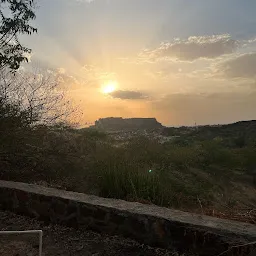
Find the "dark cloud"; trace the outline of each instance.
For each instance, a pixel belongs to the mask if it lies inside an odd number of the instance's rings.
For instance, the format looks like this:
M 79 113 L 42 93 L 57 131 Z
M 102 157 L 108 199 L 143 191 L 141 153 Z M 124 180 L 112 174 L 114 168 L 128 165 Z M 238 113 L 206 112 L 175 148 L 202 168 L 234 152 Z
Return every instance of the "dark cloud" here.
M 129 100 L 146 99 L 147 97 L 148 96 L 143 93 L 138 91 L 121 90 L 117 90 L 110 94 L 113 98 L 125 99 Z
M 203 58 L 208 59 L 213 59 L 225 54 L 230 54 L 234 52 L 238 47 L 240 43 L 229 36 L 231 35 L 227 35 L 202 36 L 195 37 L 197 36 L 190 37 L 185 40 L 177 39 L 172 42 L 163 43 L 157 48 L 153 50 L 145 50 L 138 56 L 142 59 L 149 61 L 155 61 L 159 59 L 164 58 L 176 59 L 184 61 L 193 61 L 197 59 Z
M 256 53 L 248 53 L 246 54 L 240 55 L 233 58 L 220 63 L 216 66 L 216 72 L 221 75 L 226 77 L 233 78 L 256 78 Z

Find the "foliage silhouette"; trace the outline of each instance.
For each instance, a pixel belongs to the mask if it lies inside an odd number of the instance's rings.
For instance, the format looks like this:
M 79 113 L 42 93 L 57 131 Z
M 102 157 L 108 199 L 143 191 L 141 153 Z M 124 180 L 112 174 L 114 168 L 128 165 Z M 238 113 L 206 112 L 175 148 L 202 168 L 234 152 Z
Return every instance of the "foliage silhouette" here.
M 36 28 L 30 25 L 30 21 L 35 19 L 36 17 L 34 10 L 35 8 L 35 0 L 0 0 L 0 70 L 7 67 L 14 71 L 18 69 L 23 61 L 28 61 L 28 57 L 32 50 L 24 46 L 20 42 L 18 36 L 24 34 L 30 35 L 37 32 Z

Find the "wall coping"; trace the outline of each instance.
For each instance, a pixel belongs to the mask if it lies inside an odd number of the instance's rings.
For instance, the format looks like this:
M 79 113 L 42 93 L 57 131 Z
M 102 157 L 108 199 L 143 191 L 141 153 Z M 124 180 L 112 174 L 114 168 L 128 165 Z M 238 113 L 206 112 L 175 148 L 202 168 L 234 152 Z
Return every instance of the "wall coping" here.
M 92 195 L 55 189 L 32 184 L 28 184 L 19 182 L 4 181 L 0 180 L 0 188 L 8 188 L 52 197 L 58 197 L 87 204 L 95 205 L 105 207 L 110 209 L 129 212 L 133 214 L 147 215 L 167 220 L 173 222 L 178 222 L 182 224 L 196 227 L 204 230 L 208 230 L 215 233 L 223 234 L 227 234 L 239 236 L 249 240 L 250 241 L 256 241 L 256 225 L 229 220 L 191 213 L 181 211 L 152 205 L 146 205 L 135 202 L 129 202 L 122 200 L 103 198 Z

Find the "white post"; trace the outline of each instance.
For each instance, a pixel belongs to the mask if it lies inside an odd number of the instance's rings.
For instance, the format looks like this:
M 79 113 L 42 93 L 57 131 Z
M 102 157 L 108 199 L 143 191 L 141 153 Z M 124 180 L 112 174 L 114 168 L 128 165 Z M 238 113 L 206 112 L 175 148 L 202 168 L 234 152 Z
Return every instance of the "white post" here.
M 39 232 L 39 256 L 42 256 L 42 241 L 43 233 L 41 229 Z
M 39 234 L 39 256 L 42 256 L 42 240 L 43 234 L 42 230 L 28 230 L 26 231 L 0 231 L 0 235 L 5 235 L 20 234 Z

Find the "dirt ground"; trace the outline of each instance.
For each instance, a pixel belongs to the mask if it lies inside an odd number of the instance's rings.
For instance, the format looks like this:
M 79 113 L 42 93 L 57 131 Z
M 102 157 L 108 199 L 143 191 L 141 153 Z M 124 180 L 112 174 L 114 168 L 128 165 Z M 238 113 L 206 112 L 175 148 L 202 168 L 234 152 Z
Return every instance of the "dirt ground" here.
M 83 231 L 61 226 L 53 225 L 47 225 L 34 219 L 13 214 L 14 213 L 0 211 L 0 230 L 32 230 L 43 229 L 43 256 L 55 256 L 59 255 L 64 256 L 129 256 L 180 256 L 177 252 L 154 248 L 140 244 L 132 240 L 116 236 L 109 236 L 104 234 L 100 234 L 89 231 Z M 34 256 L 38 255 L 38 250 L 39 240 L 38 235 L 0 235 L 0 256 Z

